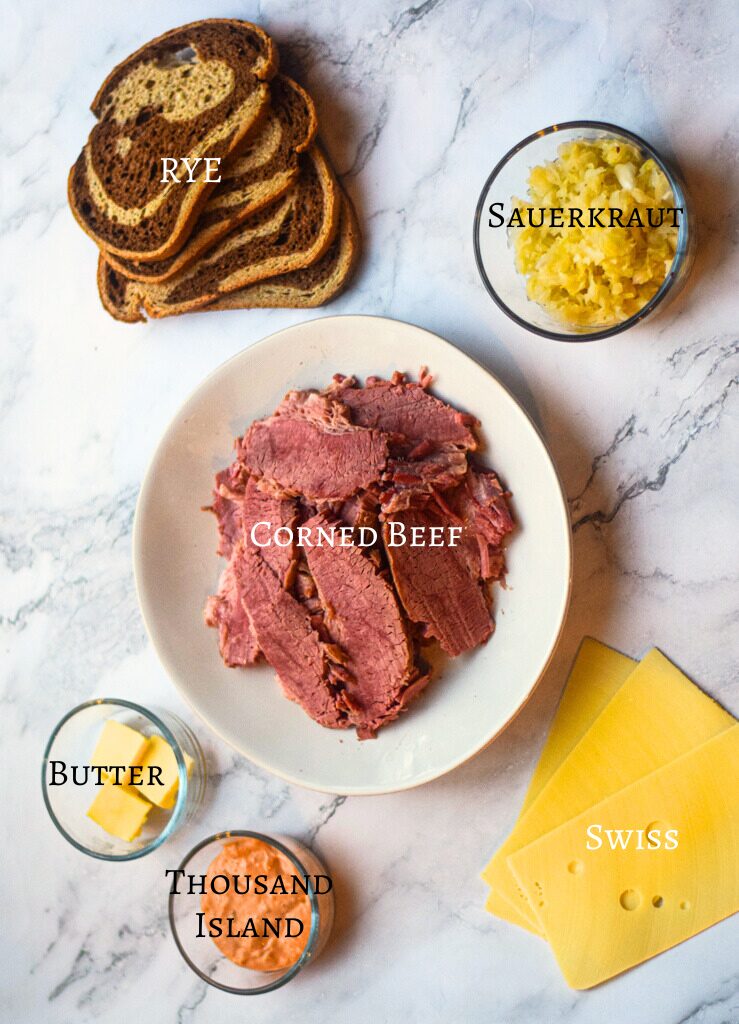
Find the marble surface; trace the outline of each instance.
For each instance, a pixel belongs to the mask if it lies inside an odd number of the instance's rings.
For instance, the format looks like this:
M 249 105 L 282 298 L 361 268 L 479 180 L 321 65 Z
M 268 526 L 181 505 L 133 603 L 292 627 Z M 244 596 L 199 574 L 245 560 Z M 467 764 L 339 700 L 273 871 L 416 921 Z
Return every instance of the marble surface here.
M 734 2 L 517 2 L 323 3 L 319 0 L 207 3 L 8 0 L 3 4 L 2 67 L 1 320 L 0 627 L 2 634 L 3 863 L 2 998 L 8 1021 L 58 1024 L 153 1019 L 189 1024 L 217 1021 L 398 1022 L 725 1024 L 737 1020 L 738 921 L 729 921 L 591 993 L 569 991 L 544 943 L 484 914 L 478 872 L 514 818 L 573 654 L 583 634 L 592 634 L 636 656 L 655 643 L 736 714 L 736 620 L 737 310 L 731 228 L 737 120 L 731 44 L 738 14 Z M 359 209 L 365 235 L 365 259 L 354 285 L 329 311 L 386 314 L 433 329 L 478 358 L 512 389 L 544 430 L 571 502 L 575 544 L 574 598 L 559 652 L 530 705 L 496 743 L 458 771 L 417 791 L 377 798 L 335 799 L 287 786 L 222 746 L 190 716 L 156 661 L 139 618 L 131 572 L 131 525 L 139 481 L 160 433 L 188 392 L 218 363 L 264 335 L 321 311 L 212 314 L 133 327 L 112 323 L 96 301 L 94 247 L 74 223 L 65 202 L 66 175 L 93 121 L 86 107 L 110 67 L 147 38 L 205 14 L 261 20 L 317 98 L 326 143 Z M 498 313 L 478 280 L 471 245 L 472 214 L 487 172 L 511 144 L 545 124 L 581 117 L 616 120 L 675 154 L 685 171 L 701 223 L 701 247 L 691 286 L 661 317 L 613 340 L 582 346 L 556 344 L 528 335 Z M 163 873 L 201 836 L 229 826 L 288 832 L 312 842 L 334 872 L 339 905 L 335 937 L 322 959 L 287 989 L 246 1003 L 196 981 L 168 935 Z M 54 832 L 41 803 L 38 772 L 43 745 L 55 721 L 74 703 L 102 693 L 161 703 L 189 718 L 205 744 L 213 778 L 201 819 L 157 853 L 131 865 L 106 865 L 80 856 Z

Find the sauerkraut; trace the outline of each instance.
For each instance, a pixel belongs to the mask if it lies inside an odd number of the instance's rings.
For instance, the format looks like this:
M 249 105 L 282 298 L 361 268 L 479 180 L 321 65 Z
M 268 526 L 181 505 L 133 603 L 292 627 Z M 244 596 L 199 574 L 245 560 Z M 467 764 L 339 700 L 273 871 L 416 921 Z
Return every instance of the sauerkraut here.
M 658 290 L 669 270 L 676 251 L 679 223 L 669 182 L 653 159 L 644 159 L 637 147 L 610 138 L 563 143 L 555 160 L 530 170 L 527 200 L 513 198 L 513 214 L 524 226 L 510 227 L 517 270 L 527 278 L 527 295 L 558 321 L 569 325 L 601 327 L 623 322 L 641 309 Z

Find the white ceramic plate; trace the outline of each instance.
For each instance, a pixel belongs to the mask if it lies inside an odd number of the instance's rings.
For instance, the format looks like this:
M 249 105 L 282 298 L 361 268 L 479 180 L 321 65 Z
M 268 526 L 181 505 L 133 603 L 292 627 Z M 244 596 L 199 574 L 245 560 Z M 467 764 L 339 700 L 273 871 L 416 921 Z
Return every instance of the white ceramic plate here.
M 527 700 L 553 653 L 567 609 L 571 574 L 571 539 L 568 514 L 558 477 L 542 440 L 523 409 L 494 377 L 451 344 L 418 327 L 380 317 L 346 316 L 314 320 L 283 330 L 237 355 L 210 375 L 180 409 L 158 446 L 140 491 L 134 527 L 134 573 L 144 621 L 163 665 L 189 704 L 220 737 L 259 765 L 295 784 L 339 794 L 377 794 L 413 787 L 443 775 L 478 752 L 504 728 Z M 216 632 L 203 626 L 202 611 L 207 596 L 215 591 L 222 563 L 215 553 L 217 539 L 215 519 L 199 509 L 210 500 L 214 473 L 231 462 L 233 441 L 254 419 L 270 414 L 288 389 L 327 385 L 334 373 L 389 376 L 397 368 L 414 374 L 423 363 L 435 376 L 434 393 L 480 418 L 486 447 L 482 459 L 499 473 L 513 494 L 518 529 L 508 548 L 508 589 L 493 588 L 497 632 L 484 647 L 444 664 L 442 672 L 401 718 L 383 729 L 376 740 L 358 741 L 353 732 L 323 729 L 283 695 L 270 667 L 228 669 L 220 661 Z

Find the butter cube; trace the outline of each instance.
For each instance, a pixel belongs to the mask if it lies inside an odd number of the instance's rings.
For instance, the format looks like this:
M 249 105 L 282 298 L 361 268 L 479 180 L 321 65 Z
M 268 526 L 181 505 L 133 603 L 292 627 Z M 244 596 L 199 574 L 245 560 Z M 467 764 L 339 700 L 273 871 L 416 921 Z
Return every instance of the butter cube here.
M 108 766 L 129 766 L 139 764 L 148 742 L 147 738 L 136 730 L 114 719 L 108 719 L 104 725 L 90 761 L 90 765 L 103 767 Z M 125 780 L 129 781 L 130 775 Z
M 139 793 L 158 806 L 165 809 L 171 809 L 175 804 L 178 788 L 178 768 L 176 756 L 170 745 L 160 735 L 153 735 L 149 740 L 140 763 L 143 769 L 141 774 L 142 782 L 137 788 Z M 185 752 L 184 757 L 189 776 L 194 761 Z M 157 773 L 162 785 L 156 781 Z M 161 770 L 158 774 L 156 768 Z
M 129 843 L 138 836 L 151 808 L 151 804 L 128 787 L 105 781 L 87 812 L 87 816 L 94 821 L 108 833 Z

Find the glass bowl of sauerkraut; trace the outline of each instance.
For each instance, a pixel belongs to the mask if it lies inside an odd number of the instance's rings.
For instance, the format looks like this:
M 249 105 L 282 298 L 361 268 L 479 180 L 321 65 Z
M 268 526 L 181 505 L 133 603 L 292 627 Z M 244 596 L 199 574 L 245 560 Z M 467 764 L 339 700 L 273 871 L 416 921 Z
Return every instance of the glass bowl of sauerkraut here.
M 534 333 L 557 340 L 584 341 L 615 335 L 644 320 L 678 291 L 688 275 L 694 248 L 694 224 L 685 189 L 679 175 L 651 146 L 634 133 L 605 122 L 579 121 L 550 126 L 524 139 L 504 156 L 486 181 L 477 206 L 474 229 L 475 256 L 483 282 L 494 301 L 511 319 Z

